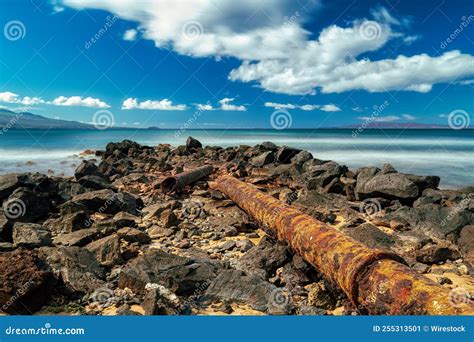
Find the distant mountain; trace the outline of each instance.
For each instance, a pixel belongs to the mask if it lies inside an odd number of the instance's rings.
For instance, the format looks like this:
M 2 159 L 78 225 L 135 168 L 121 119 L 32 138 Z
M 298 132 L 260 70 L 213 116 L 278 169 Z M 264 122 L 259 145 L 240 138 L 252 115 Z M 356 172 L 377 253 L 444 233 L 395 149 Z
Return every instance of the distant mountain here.
M 387 122 L 373 122 L 364 127 L 367 129 L 447 129 L 450 127 L 446 125 L 426 124 L 410 122 L 401 123 Z M 342 129 L 348 129 L 348 128 L 352 129 L 362 127 L 363 123 L 359 124 L 355 124 L 346 126 L 335 127 Z
M 0 109 L 0 127 L 35 129 L 96 129 L 93 125 L 81 123 L 80 122 L 46 118 L 47 117 L 26 112 L 21 112 L 17 113 L 6 109 Z

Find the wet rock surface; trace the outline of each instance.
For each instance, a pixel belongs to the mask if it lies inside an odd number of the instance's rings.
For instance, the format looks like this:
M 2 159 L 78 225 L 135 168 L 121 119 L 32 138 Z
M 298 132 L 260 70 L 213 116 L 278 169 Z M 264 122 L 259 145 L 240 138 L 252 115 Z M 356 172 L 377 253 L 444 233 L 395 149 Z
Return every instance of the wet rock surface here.
M 73 178 L 64 178 L 32 173 L 0 175 L 0 310 L 8 314 L 151 314 L 155 315 L 230 314 L 357 314 L 343 293 L 266 228 L 261 226 L 219 191 L 209 189 L 208 183 L 221 174 L 230 174 L 291 205 L 370 247 L 398 253 L 414 269 L 448 288 L 463 287 L 472 293 L 474 254 L 474 188 L 451 190 L 438 189 L 439 177 L 399 173 L 391 164 L 354 170 L 333 161 L 318 159 L 309 152 L 265 142 L 255 146 L 209 147 L 190 137 L 183 146 L 173 147 L 168 145 L 144 146 L 128 140 L 107 144 L 104 151 L 97 151 L 100 162 L 84 161 L 79 165 Z M 163 194 L 159 187 L 165 177 L 211 163 L 214 173 L 184 187 L 180 193 Z

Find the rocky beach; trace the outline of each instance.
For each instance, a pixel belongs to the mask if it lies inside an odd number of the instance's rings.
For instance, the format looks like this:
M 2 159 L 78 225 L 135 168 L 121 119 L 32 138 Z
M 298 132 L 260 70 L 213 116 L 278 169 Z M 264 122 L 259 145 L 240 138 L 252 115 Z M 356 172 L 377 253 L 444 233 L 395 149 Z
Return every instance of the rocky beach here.
M 474 187 L 444 190 L 439 188 L 440 177 L 398 173 L 395 165 L 386 164 L 381 168 L 369 166 L 353 169 L 302 150 L 266 142 L 254 146 L 216 147 L 189 137 L 185 145 L 174 147 L 170 145 L 145 146 L 128 140 L 107 144 L 104 150 L 95 151 L 96 158 L 82 161 L 71 178 L 35 173 L 0 174 L 0 198 L 3 210 L 0 214 L 0 311 L 4 314 L 129 315 L 354 315 L 366 313 L 350 300 L 342 289 L 309 263 L 270 229 L 262 225 L 223 193 L 210 185 L 224 175 L 232 176 L 248 184 L 370 248 L 397 254 L 407 266 L 449 292 L 452 305 L 472 305 L 474 284 Z M 187 184 L 169 189 L 163 188 L 163 179 L 204 166 L 211 165 L 211 172 Z

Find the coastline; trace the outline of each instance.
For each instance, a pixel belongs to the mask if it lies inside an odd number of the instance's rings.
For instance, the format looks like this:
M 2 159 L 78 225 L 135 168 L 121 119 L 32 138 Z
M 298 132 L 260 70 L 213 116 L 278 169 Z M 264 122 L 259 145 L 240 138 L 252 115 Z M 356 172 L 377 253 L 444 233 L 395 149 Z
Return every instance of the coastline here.
M 396 253 L 414 270 L 450 290 L 461 288 L 473 294 L 474 251 L 472 247 L 474 216 L 474 187 L 452 190 L 440 190 L 438 176 L 421 176 L 397 172 L 392 165 L 352 169 L 332 161 L 316 159 L 308 151 L 266 142 L 255 146 L 205 147 L 197 140 L 189 137 L 185 145 L 174 147 L 166 144 L 146 146 L 125 140 L 119 143 L 109 143 L 104 150 L 97 151 L 98 163 L 86 159 L 76 168 L 74 178 L 34 174 L 0 175 L 0 194 L 4 209 L 0 221 L 0 277 L 9 281 L 0 290 L 1 298 L 14 298 L 0 305 L 6 313 L 136 314 L 286 314 L 312 315 L 333 314 L 363 314 L 348 299 L 343 291 L 320 273 L 220 192 L 209 188 L 208 181 L 215 181 L 218 175 L 231 175 L 294 207 L 367 246 Z M 206 164 L 212 165 L 215 172 L 186 186 L 178 193 L 165 194 L 159 186 L 166 177 L 187 170 L 191 170 Z M 25 277 L 33 283 L 24 290 Z M 29 308 L 26 312 L 19 302 Z

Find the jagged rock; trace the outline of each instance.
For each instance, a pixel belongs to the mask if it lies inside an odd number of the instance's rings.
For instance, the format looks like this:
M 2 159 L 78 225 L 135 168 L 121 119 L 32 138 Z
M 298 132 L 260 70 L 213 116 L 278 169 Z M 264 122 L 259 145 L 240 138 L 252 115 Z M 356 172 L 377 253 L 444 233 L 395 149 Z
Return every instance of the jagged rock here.
M 468 262 L 473 268 L 474 266 L 474 225 L 470 225 L 463 227 L 463 228 L 460 233 L 460 236 L 458 241 L 458 245 L 463 255 Z
M 257 156 L 252 158 L 250 161 L 253 165 L 257 167 L 261 167 L 263 166 L 271 163 L 274 162 L 275 158 L 275 153 L 271 151 L 266 151 Z
M 15 315 L 22 314 L 30 314 L 38 310 L 45 304 L 48 299 L 49 292 L 55 283 L 52 275 L 38 257 L 35 251 L 20 250 L 9 252 L 0 253 L 0 307 L 4 312 Z
M 76 179 L 78 180 L 84 177 L 85 176 L 95 176 L 99 175 L 98 168 L 93 161 L 85 160 L 83 160 L 79 166 L 76 169 L 74 173 Z
M 92 293 L 96 290 L 103 287 L 105 283 L 102 279 L 105 275 L 104 269 L 100 266 L 93 253 L 85 248 L 77 247 L 41 247 L 38 251 L 40 259 L 52 269 L 54 273 L 64 285 L 63 289 L 67 294 L 82 293 Z
M 85 248 L 92 252 L 99 263 L 103 266 L 109 268 L 121 263 L 123 260 L 121 255 L 120 244 L 120 239 L 116 233 L 112 235 L 108 236 L 90 243 L 85 246 Z
M 276 155 L 276 159 L 279 163 L 286 164 L 290 163 L 292 158 L 296 156 L 297 154 L 301 152 L 301 150 L 299 149 L 283 146 L 278 151 Z
M 15 189 L 20 186 L 20 182 L 19 175 L 17 174 L 3 174 L 5 175 L 0 175 L 0 201 L 4 200 L 4 199 L 8 198 Z
M 86 188 L 91 189 L 99 190 L 104 189 L 108 189 L 113 187 L 110 181 L 100 176 L 94 175 L 86 175 L 82 177 L 81 177 L 78 182 L 83 186 Z
M 202 144 L 196 139 L 190 136 L 189 136 L 186 141 L 186 147 L 188 150 L 199 149 L 197 148 L 202 148 Z
M 47 229 L 56 234 L 64 234 L 71 233 L 75 231 L 90 227 L 92 225 L 92 221 L 85 211 L 79 211 L 74 213 L 61 215 L 56 218 L 50 218 L 43 223 L 43 226 Z
M 393 165 L 389 163 L 385 163 L 382 168 L 381 172 L 382 174 L 397 173 L 397 171 L 393 166 Z
M 337 301 L 333 294 L 333 290 L 328 288 L 326 284 L 322 282 L 312 284 L 307 286 L 308 292 L 308 303 L 309 305 L 328 310 L 332 310 L 335 308 Z
M 168 228 L 173 226 L 177 226 L 180 222 L 176 215 L 175 214 L 171 209 L 165 209 L 160 215 L 160 221 L 165 228 Z
M 349 228 L 345 230 L 345 233 L 362 243 L 371 248 L 388 249 L 393 246 L 395 242 L 395 238 L 387 234 L 381 230 L 376 226 L 370 223 L 365 223 L 353 228 Z
M 177 232 L 177 228 L 175 227 L 166 228 L 157 226 L 152 226 L 148 231 L 148 235 L 153 239 L 159 239 L 157 238 L 167 237 L 171 236 Z
M 32 223 L 22 223 L 18 222 L 14 224 L 13 231 L 13 243 L 15 248 L 22 247 L 30 249 L 38 247 L 47 246 L 51 245 L 51 236 L 50 232 L 42 227 L 41 225 Z
M 139 229 L 126 227 L 128 228 L 122 228 L 117 231 L 118 236 L 121 238 L 126 241 L 133 242 L 137 242 L 142 244 L 147 243 L 151 240 L 149 235 L 148 235 L 144 232 L 140 231 Z
M 205 293 L 205 297 L 214 300 L 226 301 L 249 305 L 256 310 L 273 314 L 289 314 L 292 310 L 292 301 L 290 295 L 283 290 L 279 289 L 272 284 L 266 281 L 257 275 L 253 274 L 247 275 L 243 272 L 238 270 L 228 269 L 230 270 L 222 270 L 210 284 Z
M 25 222 L 36 222 L 41 219 L 47 217 L 52 208 L 52 205 L 49 199 L 45 195 L 34 192 L 28 188 L 24 187 L 17 188 L 8 198 L 6 205 L 4 202 L 4 210 L 13 212 L 14 221 Z M 18 214 L 13 210 L 19 210 Z
M 172 315 L 179 314 L 179 308 L 180 302 L 178 297 L 171 291 L 162 285 L 149 283 L 146 287 L 146 290 L 142 305 L 146 315 Z
M 306 162 L 312 159 L 313 159 L 313 157 L 311 153 L 307 151 L 302 151 L 297 154 L 291 159 L 291 163 L 301 166 Z
M 61 234 L 57 235 L 54 239 L 54 244 L 58 245 L 69 246 L 84 246 L 99 238 L 101 234 L 100 230 L 96 228 L 90 228 L 88 229 L 84 229 L 76 231 L 66 234 Z
M 263 277 L 267 278 L 273 275 L 277 268 L 281 267 L 286 263 L 290 261 L 290 254 L 288 248 L 278 243 L 274 243 L 270 238 L 264 237 L 257 246 L 254 247 L 244 254 L 237 262 L 237 267 L 243 271 L 257 274 Z
M 74 204 L 83 205 L 89 210 L 95 212 L 111 214 L 115 214 L 120 211 L 124 211 L 135 214 L 139 205 L 136 198 L 129 193 L 115 192 L 109 189 L 104 189 L 84 193 L 73 197 L 71 200 Z
M 159 218 L 162 212 L 167 209 L 171 210 L 176 208 L 177 207 L 177 203 L 176 201 L 172 201 L 170 202 L 162 203 L 158 203 L 150 205 L 142 209 L 142 212 L 145 214 L 144 219 L 145 221 L 154 218 Z
M 379 197 L 390 199 L 396 199 L 408 201 L 413 201 L 421 195 L 421 191 L 416 184 L 403 174 L 399 173 L 390 173 L 386 174 L 378 173 L 376 175 L 368 179 L 362 178 L 360 173 L 357 179 L 356 193 L 360 199 Z
M 0 243 L 3 242 L 12 242 L 12 233 L 13 223 L 10 221 L 8 219 L 0 209 Z
M 440 245 L 436 244 L 437 245 L 426 245 L 421 249 L 415 252 L 417 262 L 418 261 L 427 264 L 433 264 L 443 262 L 447 260 L 453 260 L 459 258 L 459 253 L 453 249 L 448 246 L 444 245 Z
M 164 286 L 179 295 L 190 295 L 201 284 L 207 282 L 211 279 L 215 278 L 217 269 L 215 265 L 208 262 L 204 262 L 166 253 L 160 250 L 148 250 L 143 254 L 129 261 L 121 271 L 119 279 L 119 287 L 123 288 L 127 287 L 136 293 L 143 294 L 147 283 L 156 283 Z
M 138 217 L 129 213 L 125 212 L 118 212 L 113 218 L 114 224 L 118 227 L 136 227 L 138 223 L 142 220 Z

